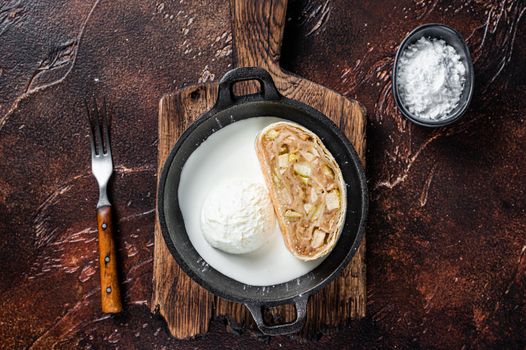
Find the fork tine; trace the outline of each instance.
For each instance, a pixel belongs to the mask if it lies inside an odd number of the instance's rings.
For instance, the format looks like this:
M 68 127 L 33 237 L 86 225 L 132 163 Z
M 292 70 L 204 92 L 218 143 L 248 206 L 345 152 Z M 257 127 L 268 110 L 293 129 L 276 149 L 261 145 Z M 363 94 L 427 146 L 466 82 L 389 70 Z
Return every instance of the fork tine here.
M 109 113 L 108 111 L 106 98 L 104 96 L 103 103 L 103 127 L 104 145 L 106 154 L 112 155 L 111 154 L 110 134 L 109 136 L 111 124 L 110 126 L 110 123 Z
M 99 118 L 100 120 L 100 115 L 95 98 L 93 98 L 94 112 L 94 122 L 95 136 L 96 140 L 95 142 L 97 146 L 97 154 L 100 155 L 104 154 L 104 151 L 102 138 L 100 125 Z
M 84 98 L 84 105 L 86 109 L 87 117 L 89 125 L 89 129 L 90 133 L 89 132 L 90 146 L 92 155 L 96 155 L 95 140 L 94 132 L 93 127 L 93 118 L 90 111 L 86 98 Z

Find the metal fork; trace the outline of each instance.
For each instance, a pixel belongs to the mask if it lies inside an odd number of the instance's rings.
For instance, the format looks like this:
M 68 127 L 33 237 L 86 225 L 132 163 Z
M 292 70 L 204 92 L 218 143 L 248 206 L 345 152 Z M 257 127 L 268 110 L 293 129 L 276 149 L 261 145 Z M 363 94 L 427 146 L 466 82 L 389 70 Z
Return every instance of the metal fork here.
M 113 172 L 113 166 L 110 139 L 110 126 L 109 115 L 106 100 L 104 99 L 102 114 L 100 111 L 94 98 L 91 109 L 86 100 L 84 101 L 90 125 L 90 138 L 92 171 L 97 181 L 99 188 L 99 199 L 97 205 L 97 214 L 98 230 L 101 295 L 102 311 L 105 313 L 117 313 L 122 311 L 122 306 L 119 286 L 118 281 L 116 251 L 112 228 L 112 214 L 111 205 L 107 195 L 107 186 Z

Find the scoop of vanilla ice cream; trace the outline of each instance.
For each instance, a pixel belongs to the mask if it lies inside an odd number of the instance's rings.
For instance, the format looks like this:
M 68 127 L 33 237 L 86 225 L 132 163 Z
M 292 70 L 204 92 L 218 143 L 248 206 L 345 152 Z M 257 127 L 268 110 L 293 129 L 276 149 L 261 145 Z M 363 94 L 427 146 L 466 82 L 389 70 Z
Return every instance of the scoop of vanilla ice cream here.
M 213 188 L 208 195 L 204 202 L 201 214 L 201 227 L 205 238 L 212 246 L 225 252 L 233 254 L 243 254 L 257 250 L 267 242 L 273 234 L 276 223 L 274 211 L 266 188 L 262 183 L 241 179 L 232 179 Z

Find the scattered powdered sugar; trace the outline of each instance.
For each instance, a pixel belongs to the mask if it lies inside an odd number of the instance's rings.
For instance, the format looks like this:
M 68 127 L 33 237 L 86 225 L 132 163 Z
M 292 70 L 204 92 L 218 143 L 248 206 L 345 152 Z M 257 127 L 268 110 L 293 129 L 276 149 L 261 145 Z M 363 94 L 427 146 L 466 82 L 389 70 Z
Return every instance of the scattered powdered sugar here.
M 415 43 L 409 46 L 402 54 L 399 60 L 397 70 L 397 86 L 402 103 L 415 117 L 428 120 L 437 120 L 446 119 L 451 111 L 457 106 L 460 100 L 466 78 L 466 69 L 457 51 L 451 46 L 446 44 L 444 40 L 422 37 Z

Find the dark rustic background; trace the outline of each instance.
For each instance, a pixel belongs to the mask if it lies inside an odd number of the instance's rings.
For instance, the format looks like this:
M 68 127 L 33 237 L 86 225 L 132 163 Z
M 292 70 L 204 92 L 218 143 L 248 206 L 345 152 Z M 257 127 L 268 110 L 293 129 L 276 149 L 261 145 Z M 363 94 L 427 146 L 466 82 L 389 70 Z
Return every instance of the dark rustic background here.
M 0 10 L 0 349 L 96 348 L 244 348 L 394 348 L 524 348 L 526 344 L 526 184 L 526 48 L 525 3 L 521 1 L 400 1 L 290 0 L 282 58 L 282 67 L 362 102 L 368 110 L 368 172 L 371 200 L 368 230 L 368 317 L 345 329 L 320 336 L 319 340 L 301 344 L 293 338 L 281 337 L 271 339 L 244 332 L 226 333 L 224 320 L 213 321 L 210 334 L 191 342 L 170 340 L 162 320 L 148 313 L 151 291 L 157 133 L 157 103 L 162 95 L 187 84 L 218 79 L 231 65 L 230 9 L 224 0 L 172 1 L 2 0 Z M 425 22 L 441 22 L 455 27 L 468 40 L 476 70 L 476 93 L 465 119 L 450 127 L 432 130 L 414 126 L 401 117 L 393 105 L 390 76 L 395 50 L 407 32 Z M 113 143 L 116 171 L 112 193 L 118 217 L 120 261 L 127 312 L 115 317 L 100 315 L 98 262 L 95 220 L 96 184 L 90 173 L 87 127 L 81 102 L 84 96 L 107 96 L 115 110 Z

